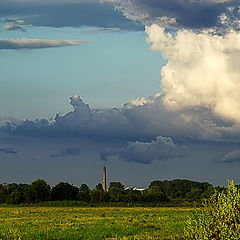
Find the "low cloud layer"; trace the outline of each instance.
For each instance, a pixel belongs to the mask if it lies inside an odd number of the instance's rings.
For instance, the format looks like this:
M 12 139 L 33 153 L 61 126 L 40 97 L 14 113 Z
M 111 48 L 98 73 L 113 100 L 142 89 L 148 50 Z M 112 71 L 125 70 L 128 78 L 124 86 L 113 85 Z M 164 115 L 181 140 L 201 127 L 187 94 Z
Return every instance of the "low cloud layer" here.
M 16 118 L 15 118 L 8 116 L 0 116 L 0 128 L 6 125 L 7 122 L 8 124 L 8 122 L 12 124 L 10 125 L 17 125 L 21 124 L 22 121 Z
M 228 164 L 236 162 L 240 162 L 240 150 L 238 150 L 240 149 L 229 152 L 225 154 L 221 157 L 218 159 L 217 160 L 218 162 L 223 163 L 228 163 Z
M 9 121 L 4 126 L 0 127 L 0 134 L 3 136 L 10 136 L 19 137 L 19 136 L 50 139 L 50 141 L 60 138 L 64 141 L 71 139 L 93 142 L 98 143 L 105 143 L 103 147 L 99 149 L 100 158 L 105 161 L 112 156 L 126 162 L 135 162 L 143 164 L 149 164 L 155 161 L 163 161 L 171 159 L 185 157 L 190 150 L 184 147 L 187 143 L 192 142 L 198 143 L 203 142 L 207 143 L 212 142 L 231 142 L 236 143 L 240 141 L 240 126 L 231 121 L 227 121 L 221 118 L 212 111 L 212 109 L 205 107 L 189 107 L 172 111 L 164 106 L 165 95 L 156 95 L 155 97 L 136 99 L 126 104 L 120 109 L 115 108 L 107 110 L 93 109 L 81 99 L 78 95 L 73 95 L 70 100 L 73 110 L 62 116 L 57 114 L 54 120 L 49 120 L 43 119 L 32 121 L 28 120 L 18 123 Z M 54 158 L 60 158 L 75 157 L 81 154 L 80 150 L 74 146 L 70 146 L 58 152 L 50 154 L 49 157 Z M 110 151 L 106 146 L 111 145 Z M 222 161 L 227 161 L 225 156 Z M 236 160 L 228 160 L 230 163 Z
M 70 157 L 68 156 L 72 157 L 75 157 L 79 155 L 80 154 L 80 150 L 79 148 L 75 148 L 69 147 L 64 149 L 58 153 L 51 154 L 50 157 L 53 158 L 59 158 Z
M 4 148 L 0 148 L 0 153 L 11 154 L 17 154 L 18 153 L 16 149 L 11 147 L 8 147 Z
M 169 110 L 164 106 L 165 96 L 159 95 L 146 99 L 137 99 L 127 104 L 121 109 L 114 108 L 109 110 L 93 109 L 87 104 L 78 96 L 74 95 L 71 99 L 71 104 L 74 110 L 63 116 L 56 115 L 55 120 L 50 122 L 45 119 L 33 121 L 24 121 L 20 124 L 8 124 L 1 128 L 1 132 L 12 135 L 31 136 L 62 137 L 85 137 L 101 141 L 143 141 L 147 141 L 152 140 L 159 136 L 169 136 L 174 139 L 203 140 L 211 141 L 240 140 L 240 127 L 231 121 L 227 121 L 217 116 L 210 108 L 204 107 L 191 107 L 180 109 L 173 111 Z
M 154 160 L 163 160 L 161 161 L 167 160 L 171 158 L 178 158 L 184 156 L 184 148 L 182 147 L 176 146 L 171 138 L 167 137 L 158 136 L 157 139 L 150 142 L 143 142 L 137 141 L 129 143 L 126 147 L 119 150 L 109 150 L 101 154 L 101 160 L 106 161 L 109 157 L 113 156 L 117 156 L 120 160 L 123 160 L 129 162 L 135 162 L 143 164 L 149 164 Z
M 23 38 L 21 39 L 0 39 L 0 49 L 32 49 L 51 48 L 57 47 L 74 46 L 79 45 L 80 43 L 87 42 L 84 40 L 80 40 L 60 39 L 54 39 L 56 40 L 48 39 L 33 39 Z

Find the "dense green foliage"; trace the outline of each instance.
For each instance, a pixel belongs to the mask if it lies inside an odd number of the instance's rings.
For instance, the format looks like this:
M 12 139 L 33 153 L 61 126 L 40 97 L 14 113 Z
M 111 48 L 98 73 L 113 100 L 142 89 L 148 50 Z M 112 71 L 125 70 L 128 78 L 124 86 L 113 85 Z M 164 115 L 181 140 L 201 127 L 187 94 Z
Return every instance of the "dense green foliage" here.
M 109 188 L 107 192 L 103 191 L 102 183 L 97 184 L 95 189 L 91 189 L 85 184 L 83 184 L 78 187 L 65 182 L 61 182 L 51 188 L 43 179 L 39 179 L 29 184 L 18 184 L 14 183 L 10 184 L 0 184 L 0 203 L 14 204 L 29 203 L 37 203 L 45 201 L 80 201 L 90 203 L 120 203 L 118 202 L 127 203 L 158 203 L 179 201 L 184 202 L 200 202 L 205 197 L 209 197 L 214 191 L 213 186 L 208 183 L 202 183 L 193 181 L 176 179 L 171 181 L 153 181 L 148 188 L 141 191 L 133 188 L 126 188 L 121 182 L 110 182 Z
M 186 233 L 188 234 L 186 239 L 219 240 L 240 240 L 240 191 L 235 185 L 233 181 L 228 183 L 228 188 L 220 192 L 216 191 L 210 198 L 205 201 L 204 206 L 200 213 L 194 215 L 194 216 L 189 222 Z
M 166 180 L 162 181 L 155 181 L 151 182 L 150 187 L 151 188 L 155 187 L 159 187 L 166 196 L 167 197 L 171 199 L 180 199 L 187 198 L 192 200 L 196 200 L 207 196 L 212 194 L 210 193 L 213 193 L 214 189 L 212 185 L 206 182 L 201 183 L 196 181 L 184 180 L 177 179 L 170 181 Z
M 110 240 L 146 240 L 155 239 L 164 240 L 171 239 L 180 240 L 183 236 L 185 225 L 185 220 L 193 209 L 185 208 L 140 208 L 136 207 L 130 208 L 106 207 L 83 208 L 75 207 L 22 207 L 5 207 L 0 209 L 0 240 L 59 240 L 76 240 L 80 239 L 89 240 L 102 240 L 106 239 Z

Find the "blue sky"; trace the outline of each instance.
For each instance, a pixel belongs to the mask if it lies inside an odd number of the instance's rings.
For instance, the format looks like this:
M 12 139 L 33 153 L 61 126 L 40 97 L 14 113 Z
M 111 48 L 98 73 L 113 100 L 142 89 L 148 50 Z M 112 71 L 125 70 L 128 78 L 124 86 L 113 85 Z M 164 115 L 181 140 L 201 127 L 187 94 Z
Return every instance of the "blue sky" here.
M 215 185 L 223 185 L 227 183 L 226 179 L 234 179 L 238 184 L 240 180 L 238 172 L 240 161 L 240 67 L 238 63 L 240 55 L 240 6 L 237 0 L 158 0 L 154 1 L 142 0 L 60 0 L 39 1 L 33 0 L 0 0 L 0 163 L 0 182 L 30 182 L 38 178 L 44 178 L 52 185 L 64 180 L 77 185 L 85 183 L 92 187 L 102 180 L 101 169 L 105 163 L 108 169 L 108 181 L 120 181 L 128 186 L 145 187 L 153 180 L 184 178 L 209 182 Z
M 132 99 L 140 96 L 147 97 L 160 91 L 160 68 L 164 61 L 160 54 L 149 50 L 149 46 L 145 42 L 146 34 L 142 31 L 108 31 L 92 27 L 72 28 L 62 28 L 58 29 L 45 27 L 29 27 L 26 32 L 19 31 L 7 32 L 2 32 L 2 38 L 39 38 L 60 39 L 64 38 L 71 39 L 85 39 L 90 41 L 77 46 L 48 49 L 22 50 L 2 50 L 1 53 L 0 63 L 2 67 L 0 71 L 3 81 L 3 86 L 0 91 L 0 100 L 3 111 L 2 115 L 9 115 L 23 119 L 27 118 L 31 119 L 45 117 L 47 118 L 54 117 L 55 112 L 66 113 L 69 109 L 68 98 L 74 94 L 78 94 L 94 107 L 119 107 Z M 9 93 L 11 96 L 9 100 Z

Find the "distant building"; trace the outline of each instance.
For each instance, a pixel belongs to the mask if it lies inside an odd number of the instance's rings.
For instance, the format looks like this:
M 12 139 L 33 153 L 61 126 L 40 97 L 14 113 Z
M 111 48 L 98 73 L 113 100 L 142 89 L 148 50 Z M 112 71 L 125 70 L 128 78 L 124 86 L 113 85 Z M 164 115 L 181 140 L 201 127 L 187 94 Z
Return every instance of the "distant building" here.
M 131 190 L 129 189 L 141 191 L 145 190 L 145 188 L 141 188 L 131 187 L 125 187 L 125 190 Z

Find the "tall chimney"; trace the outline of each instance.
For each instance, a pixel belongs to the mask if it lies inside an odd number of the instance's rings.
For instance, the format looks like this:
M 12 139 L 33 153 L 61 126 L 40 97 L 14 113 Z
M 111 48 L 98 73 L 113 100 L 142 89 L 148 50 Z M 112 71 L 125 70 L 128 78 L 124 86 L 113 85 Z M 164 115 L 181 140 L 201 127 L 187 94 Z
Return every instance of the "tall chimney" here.
M 103 169 L 103 190 L 106 191 L 107 190 L 106 185 L 106 166 L 104 166 Z

